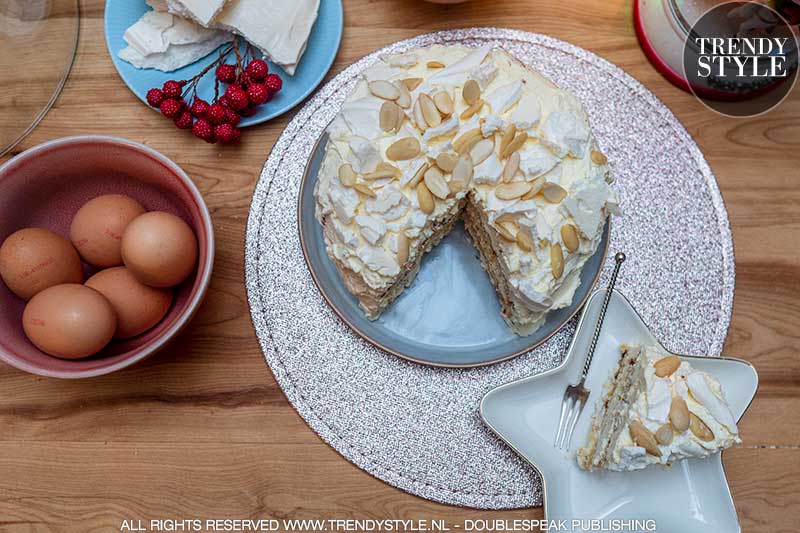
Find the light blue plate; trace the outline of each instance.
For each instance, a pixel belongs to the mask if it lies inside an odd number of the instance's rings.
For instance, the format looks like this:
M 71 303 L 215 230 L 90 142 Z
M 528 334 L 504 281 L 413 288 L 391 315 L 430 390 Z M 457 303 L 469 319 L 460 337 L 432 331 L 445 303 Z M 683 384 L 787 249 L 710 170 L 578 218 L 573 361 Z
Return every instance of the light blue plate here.
M 283 80 L 283 87 L 273 100 L 261 106 L 256 114 L 241 120 L 240 127 L 245 127 L 266 121 L 282 114 L 296 106 L 316 88 L 330 68 L 338 51 L 343 31 L 343 10 L 341 0 L 321 0 L 318 17 L 312 29 L 306 50 L 293 77 L 288 75 L 270 61 L 270 71 L 279 73 Z M 105 33 L 107 45 L 113 62 L 122 79 L 136 96 L 146 104 L 146 94 L 149 89 L 162 86 L 165 81 L 172 79 L 190 79 L 218 57 L 219 49 L 194 63 L 175 71 L 166 73 L 153 69 L 138 69 L 118 57 L 117 53 L 126 46 L 123 36 L 125 30 L 133 24 L 149 9 L 144 0 L 107 0 L 105 14 Z M 214 94 L 214 75 L 211 71 L 199 83 L 198 96 L 211 102 Z
M 372 322 L 366 318 L 357 301 L 347 290 L 338 271 L 327 255 L 322 230 L 314 215 L 315 205 L 313 191 L 324 155 L 327 133 L 316 146 L 306 170 L 299 198 L 299 226 L 304 255 L 318 288 L 336 313 L 364 339 L 389 352 L 416 362 L 437 366 L 468 367 L 492 364 L 529 351 L 545 341 L 564 326 L 580 309 L 593 288 L 606 256 L 611 225 L 606 223 L 601 243 L 582 271 L 580 285 L 576 292 L 571 306 L 550 313 L 542 327 L 530 336 L 520 337 L 513 333 L 502 319 L 496 293 L 480 263 L 477 251 L 461 223 L 424 258 L 419 274 L 410 287 L 386 309 L 378 320 Z

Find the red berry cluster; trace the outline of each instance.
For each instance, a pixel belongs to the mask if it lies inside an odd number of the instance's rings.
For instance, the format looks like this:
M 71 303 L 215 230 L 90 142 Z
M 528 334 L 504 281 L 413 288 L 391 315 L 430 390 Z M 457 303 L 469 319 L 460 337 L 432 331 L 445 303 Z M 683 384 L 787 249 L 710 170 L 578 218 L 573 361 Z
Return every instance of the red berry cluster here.
M 260 59 L 251 59 L 244 68 L 235 44 L 213 64 L 189 81 L 168 80 L 161 88 L 150 89 L 147 93 L 147 102 L 153 107 L 158 108 L 165 117 L 172 119 L 178 129 L 191 129 L 193 135 L 209 143 L 234 144 L 240 141 L 241 131 L 237 126 L 241 118 L 255 115 L 258 107 L 271 100 L 282 87 L 282 79 L 276 74 L 270 74 L 267 63 Z M 197 97 L 196 86 L 198 82 L 213 65 L 217 65 L 215 72 L 217 89 L 215 99 L 210 103 Z M 232 50 L 236 51 L 237 65 L 223 63 L 224 58 Z M 229 84 L 221 97 L 219 94 L 219 83 Z

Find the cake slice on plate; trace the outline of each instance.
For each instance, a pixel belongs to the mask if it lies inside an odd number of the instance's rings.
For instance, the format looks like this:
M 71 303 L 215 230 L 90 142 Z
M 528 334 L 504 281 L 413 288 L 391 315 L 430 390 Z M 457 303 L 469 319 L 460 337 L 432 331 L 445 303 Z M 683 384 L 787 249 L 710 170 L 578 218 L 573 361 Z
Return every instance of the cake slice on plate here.
M 655 347 L 623 346 L 621 358 L 614 374 L 605 387 L 602 401 L 597 402 L 588 442 L 577 454 L 579 466 L 584 469 L 605 469 L 619 471 L 639 470 L 654 464 L 667 465 L 685 458 L 703 458 L 740 442 L 737 425 L 718 380 L 707 373 L 694 369 L 689 362 Z

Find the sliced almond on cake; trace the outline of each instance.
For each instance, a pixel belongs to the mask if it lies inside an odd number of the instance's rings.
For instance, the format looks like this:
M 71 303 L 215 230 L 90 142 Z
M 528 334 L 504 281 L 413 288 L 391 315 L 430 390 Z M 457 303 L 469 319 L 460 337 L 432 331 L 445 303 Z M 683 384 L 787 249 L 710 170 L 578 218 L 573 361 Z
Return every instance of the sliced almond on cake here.
M 523 231 L 518 231 L 516 234 L 516 241 L 521 249 L 527 252 L 531 252 L 534 248 L 534 243 L 530 235 Z
M 353 189 L 359 193 L 369 197 L 376 197 L 376 193 L 367 185 L 363 183 L 357 183 L 353 185 Z
M 530 190 L 530 184 L 523 182 L 512 182 L 510 183 L 503 183 L 497 186 L 495 190 L 495 196 L 502 200 L 513 200 L 522 196 Z
M 648 453 L 657 457 L 661 457 L 661 452 L 658 447 L 658 443 L 655 435 L 638 420 L 635 420 L 631 422 L 629 429 L 631 437 L 635 444 L 645 449 Z
M 339 167 L 338 174 L 340 181 L 344 186 L 351 187 L 355 185 L 357 179 L 357 175 L 350 164 L 344 164 Z
M 390 82 L 383 80 L 376 80 L 368 83 L 369 91 L 376 97 L 386 100 L 397 100 L 400 96 L 399 90 Z
M 515 136 L 513 140 L 501 151 L 501 159 L 504 159 L 510 156 L 514 152 L 522 147 L 528 139 L 528 135 L 527 132 L 521 132 Z
M 512 222 L 500 222 L 495 224 L 495 227 L 502 238 L 510 242 L 516 242 L 516 229 Z
M 508 159 L 505 164 L 502 174 L 502 182 L 509 182 L 515 177 L 519 170 L 520 165 L 521 157 L 519 152 L 514 152 Z
M 470 156 L 475 166 L 479 165 L 485 161 L 494 151 L 494 138 L 480 139 L 470 150 Z
M 419 206 L 421 211 L 426 214 L 430 214 L 434 212 L 435 206 L 435 201 L 433 196 L 423 181 L 417 185 L 416 189 Z
M 435 127 L 441 125 L 442 118 L 432 98 L 427 93 L 421 93 L 418 100 L 422 113 L 426 123 L 429 127 Z
M 664 445 L 668 445 L 672 442 L 674 435 L 673 430 L 670 424 L 664 424 L 656 431 L 655 436 L 659 444 Z
M 419 155 L 421 148 L 419 141 L 414 137 L 405 137 L 396 141 L 386 149 L 386 154 L 387 158 L 396 161 L 408 160 L 413 159 Z
M 447 91 L 440 91 L 435 94 L 433 98 L 434 104 L 441 114 L 445 116 L 449 116 L 453 113 L 454 109 L 454 104 L 452 99 L 450 95 Z
M 441 199 L 446 199 L 449 194 L 449 187 L 441 171 L 436 167 L 430 167 L 425 173 L 424 178 L 424 182 L 430 192 L 435 196 Z
M 692 433 L 699 439 L 705 442 L 709 442 L 714 440 L 714 434 L 707 424 L 698 417 L 694 413 L 690 413 L 690 422 L 689 427 Z
M 445 66 L 442 62 L 433 60 L 434 61 L 428 61 L 426 65 L 427 65 L 428 68 L 435 69 L 444 68 Z
M 468 131 L 453 141 L 453 147 L 456 152 L 460 154 L 467 152 L 476 143 L 482 138 L 482 133 L 480 128 L 475 128 Z
M 484 100 L 480 99 L 474 103 L 464 110 L 458 117 L 463 120 L 467 120 L 480 111 L 484 104 Z
M 423 178 L 425 173 L 431 165 L 427 162 L 423 162 L 415 173 L 411 180 L 406 184 L 410 188 L 416 188 Z
M 542 194 L 547 201 L 551 203 L 556 204 L 560 203 L 566 197 L 568 193 L 564 188 L 559 185 L 554 183 L 548 182 L 543 185 L 542 190 Z
M 405 233 L 402 232 L 398 234 L 397 246 L 398 245 L 397 259 L 400 266 L 404 265 L 408 261 L 410 249 L 410 242 L 408 238 Z
M 410 92 L 406 85 L 401 82 L 394 82 L 394 85 L 397 89 L 400 95 L 396 101 L 397 105 L 403 109 L 407 109 L 411 107 L 412 101 L 412 97 Z
M 471 79 L 466 81 L 463 87 L 462 92 L 462 96 L 467 104 L 471 106 L 477 102 L 480 98 L 481 94 L 481 90 L 479 84 L 475 80 Z
M 452 173 L 454 169 L 459 158 L 459 156 L 452 152 L 443 152 L 438 154 L 436 158 L 436 163 L 438 167 L 447 173 Z
M 382 131 L 387 132 L 391 132 L 397 130 L 403 114 L 402 110 L 394 101 L 385 101 L 382 105 L 379 114 L 379 124 Z
M 452 172 L 452 181 L 456 181 L 463 182 L 466 186 L 472 179 L 474 172 L 474 166 L 471 158 L 467 155 L 463 155 L 457 160 Z
M 414 90 L 422 83 L 423 79 L 421 78 L 407 78 L 400 81 L 410 92 Z
M 541 190 L 545 182 L 544 176 L 541 176 L 530 182 L 531 188 L 529 192 L 522 196 L 522 200 L 528 200 L 533 199 Z
M 579 241 L 576 229 L 574 225 L 570 224 L 565 224 L 560 228 L 560 233 L 565 246 L 569 252 L 574 252 L 578 249 L 579 245 Z
M 686 401 L 682 398 L 677 396 L 672 398 L 669 414 L 669 419 L 672 425 L 679 434 L 683 433 L 689 428 L 690 422 L 690 413 Z
M 680 367 L 681 361 L 679 357 L 674 355 L 670 355 L 659 360 L 654 363 L 655 373 L 657 377 L 669 377 Z
M 560 279 L 563 274 L 564 267 L 564 263 L 563 252 L 560 245 L 555 243 L 551 244 L 550 251 L 550 256 L 551 268 L 553 275 L 555 279 Z
M 506 127 L 503 132 L 500 139 L 499 150 L 500 154 L 504 153 L 506 149 L 509 145 L 514 139 L 516 135 L 516 125 L 513 123 L 509 123 Z

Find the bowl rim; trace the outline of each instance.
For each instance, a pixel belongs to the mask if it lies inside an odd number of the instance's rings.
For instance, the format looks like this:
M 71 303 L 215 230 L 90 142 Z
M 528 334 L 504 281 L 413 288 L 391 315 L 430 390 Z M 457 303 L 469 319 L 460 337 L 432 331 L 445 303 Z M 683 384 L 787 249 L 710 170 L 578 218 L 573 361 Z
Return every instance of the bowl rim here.
M 181 332 L 196 314 L 207 293 L 212 275 L 215 256 L 215 237 L 210 213 L 200 191 L 186 172 L 176 163 L 158 151 L 143 144 L 116 136 L 100 135 L 78 135 L 58 138 L 41 143 L 22 152 L 0 165 L 0 181 L 8 173 L 28 159 L 57 148 L 89 143 L 119 146 L 143 153 L 170 169 L 186 188 L 199 209 L 206 236 L 207 254 L 202 264 L 198 264 L 197 273 L 200 283 L 185 310 L 168 330 L 150 342 L 147 346 L 127 357 L 110 365 L 88 370 L 53 370 L 40 367 L 23 360 L 0 346 L 0 360 L 20 370 L 33 374 L 51 378 L 76 379 L 105 375 L 128 367 L 156 353 Z

